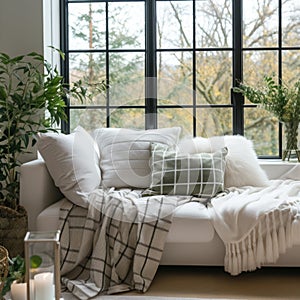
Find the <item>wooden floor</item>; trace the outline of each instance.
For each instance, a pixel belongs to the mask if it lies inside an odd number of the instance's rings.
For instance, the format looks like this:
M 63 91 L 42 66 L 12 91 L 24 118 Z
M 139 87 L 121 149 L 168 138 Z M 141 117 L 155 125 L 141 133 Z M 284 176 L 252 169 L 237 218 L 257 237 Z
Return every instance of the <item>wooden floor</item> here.
M 195 297 L 211 298 L 240 299 L 300 299 L 300 268 L 274 268 L 266 267 L 254 272 L 244 273 L 238 276 L 232 276 L 224 272 L 222 267 L 173 267 L 164 266 L 160 267 L 150 288 L 145 295 L 152 296 Z M 124 293 L 124 295 L 137 295 L 133 292 L 128 293 Z

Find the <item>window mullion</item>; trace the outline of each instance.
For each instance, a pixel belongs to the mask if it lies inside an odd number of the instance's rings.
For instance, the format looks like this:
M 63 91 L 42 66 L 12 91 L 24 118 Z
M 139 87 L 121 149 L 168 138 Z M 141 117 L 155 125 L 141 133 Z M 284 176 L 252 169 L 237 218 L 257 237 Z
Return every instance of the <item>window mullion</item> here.
M 69 42 L 68 44 L 69 37 L 68 22 L 69 24 L 68 15 L 68 5 L 67 1 L 61 1 L 60 4 L 60 26 L 61 30 L 60 35 L 60 46 L 61 50 L 65 53 L 65 59 L 64 61 L 61 57 L 61 62 L 60 67 L 61 73 L 64 78 L 66 83 L 69 83 Z M 65 110 L 66 116 L 68 121 L 62 120 L 61 123 L 61 131 L 64 133 L 70 133 L 70 102 L 69 104 L 67 97 L 65 100 L 66 105 Z
M 108 12 L 109 8 L 109 4 L 110 3 L 106 2 L 105 11 L 105 15 L 106 25 L 105 23 L 106 29 L 106 34 L 105 38 L 106 40 L 105 45 L 105 50 L 106 70 L 106 81 L 108 87 L 110 84 L 110 65 L 109 60 L 110 62 L 109 51 L 109 29 L 110 31 L 109 24 L 109 14 Z M 111 120 L 110 111 L 110 92 L 109 87 L 106 92 L 106 126 L 109 127 L 110 127 Z
M 282 1 L 280 0 L 278 0 L 278 12 L 279 16 L 278 21 L 278 45 L 279 49 L 278 54 L 278 76 L 281 83 L 282 77 Z M 282 128 L 283 130 L 282 125 L 283 124 L 279 123 L 279 130 L 278 134 L 279 144 L 279 156 L 282 157 Z
M 157 71 L 156 48 L 156 0 L 145 0 L 145 19 L 146 33 L 145 46 L 146 50 L 145 57 L 145 128 L 150 129 L 157 128 Z
M 243 37 L 242 30 L 242 20 L 243 10 L 242 8 L 243 0 L 233 0 L 233 87 L 237 86 L 239 82 L 243 80 L 243 61 L 242 42 L 243 44 L 242 37 Z M 233 133 L 243 135 L 244 133 L 244 100 L 243 95 L 231 92 L 231 99 L 233 106 Z
M 196 50 L 195 50 L 197 46 L 196 43 L 196 0 L 193 0 L 193 72 L 193 92 L 193 136 L 196 137 L 197 135 L 197 111 L 196 107 L 197 103 L 197 97 L 196 93 L 197 89 L 197 85 L 196 80 L 197 80 L 196 75 L 196 67 L 197 69 L 196 62 L 197 64 L 196 55 Z

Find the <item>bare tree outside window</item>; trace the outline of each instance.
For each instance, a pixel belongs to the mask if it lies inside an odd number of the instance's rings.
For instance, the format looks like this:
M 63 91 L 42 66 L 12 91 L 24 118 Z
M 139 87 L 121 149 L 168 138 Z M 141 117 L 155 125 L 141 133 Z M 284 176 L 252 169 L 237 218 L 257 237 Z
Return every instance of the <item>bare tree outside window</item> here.
M 238 52 L 233 37 L 234 26 L 233 0 L 186 0 L 170 1 L 152 0 L 156 5 L 155 44 L 146 43 L 148 31 L 153 29 L 145 20 L 146 1 L 117 2 L 109 1 L 103 2 L 73 2 L 68 4 L 68 56 L 70 81 L 83 77 L 92 83 L 104 78 L 110 84 L 106 95 L 97 95 L 91 103 L 85 103 L 82 108 L 74 99 L 70 99 L 71 130 L 79 123 L 87 129 L 91 129 L 103 126 L 145 128 L 145 72 L 147 59 L 149 64 L 149 49 L 155 45 L 155 53 L 152 57 L 157 71 L 157 100 L 156 98 L 158 127 L 181 126 L 185 135 L 211 136 L 234 133 L 233 103 L 231 101 L 231 89 L 236 78 L 233 69 L 233 61 Z M 242 60 L 242 80 L 250 84 L 259 85 L 264 75 L 275 75 L 287 82 L 292 82 L 299 77 L 300 35 L 300 4 L 298 0 L 282 0 L 280 9 L 278 0 L 261 0 L 247 1 L 239 0 L 244 9 L 241 18 L 242 42 L 241 46 Z M 244 113 L 244 134 L 253 141 L 258 155 L 278 156 L 280 127 L 277 120 L 260 108 L 255 106 L 245 99 L 245 105 L 240 106 Z

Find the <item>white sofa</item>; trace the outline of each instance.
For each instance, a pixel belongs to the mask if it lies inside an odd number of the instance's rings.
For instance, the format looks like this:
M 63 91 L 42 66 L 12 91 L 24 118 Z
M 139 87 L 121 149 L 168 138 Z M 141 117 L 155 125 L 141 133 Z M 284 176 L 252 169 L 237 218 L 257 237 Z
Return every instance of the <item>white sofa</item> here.
M 176 211 L 171 228 L 168 234 L 161 262 L 164 265 L 208 265 L 210 266 L 223 265 L 224 255 L 225 252 L 223 243 L 218 236 L 211 223 L 206 207 L 200 203 L 192 202 L 179 207 Z M 55 185 L 48 171 L 45 163 L 41 158 L 21 165 L 21 179 L 20 202 L 27 210 L 29 219 L 29 230 L 53 230 L 57 229 L 59 218 L 59 214 L 60 200 L 64 197 Z M 279 161 L 268 161 L 262 160 L 260 164 L 267 174 L 270 179 L 275 179 L 288 172 L 295 164 Z M 275 265 L 278 266 L 300 266 L 300 246 L 294 246 L 281 256 Z

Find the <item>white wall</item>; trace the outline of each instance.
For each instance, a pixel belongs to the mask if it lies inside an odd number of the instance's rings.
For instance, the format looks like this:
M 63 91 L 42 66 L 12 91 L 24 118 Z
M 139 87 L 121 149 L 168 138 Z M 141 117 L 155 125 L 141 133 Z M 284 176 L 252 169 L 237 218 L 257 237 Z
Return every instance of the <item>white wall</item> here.
M 12 57 L 33 52 L 33 51 L 44 55 L 47 60 L 52 63 L 59 61 L 58 54 L 53 55 L 48 46 L 52 45 L 59 48 L 59 0 L 0 0 L 0 52 L 6 53 Z M 23 162 L 36 158 L 36 149 L 31 149 L 32 153 L 20 158 Z
M 43 8 L 44 12 L 43 16 L 44 32 L 44 55 L 47 60 L 54 66 L 59 67 L 60 63 L 60 57 L 59 53 L 52 50 L 49 46 L 51 46 L 60 49 L 60 37 L 59 33 L 60 31 L 59 4 L 59 0 L 43 0 Z
M 0 0 L 0 52 L 4 52 L 12 56 L 23 54 L 34 51 L 42 54 L 44 49 L 43 42 L 43 4 L 42 0 Z

